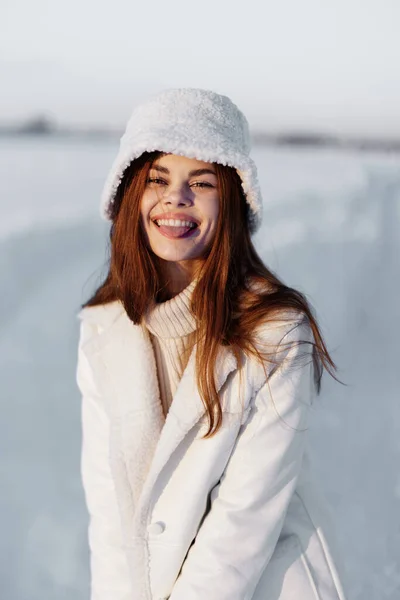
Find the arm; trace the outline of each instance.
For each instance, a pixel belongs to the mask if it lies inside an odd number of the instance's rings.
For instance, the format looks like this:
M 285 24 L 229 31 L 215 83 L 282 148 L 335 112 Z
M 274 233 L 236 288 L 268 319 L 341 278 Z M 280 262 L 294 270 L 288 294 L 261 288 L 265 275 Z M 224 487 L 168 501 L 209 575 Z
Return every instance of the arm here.
M 248 600 L 252 597 L 261 575 L 272 555 L 280 534 L 288 506 L 295 489 L 302 462 L 309 408 L 314 392 L 313 388 L 311 344 L 303 344 L 285 352 L 285 358 L 257 394 L 246 422 L 241 429 L 230 459 L 218 485 L 211 491 L 211 507 L 199 530 L 194 543 L 190 549 L 171 593 L 170 600 Z M 283 337 L 283 341 L 313 340 L 310 328 L 303 323 Z
M 77 382 L 82 395 L 82 432 L 81 473 L 86 503 L 89 514 L 89 524 L 88 533 L 90 552 L 91 584 L 91 600 L 131 600 L 132 591 L 125 551 L 123 547 L 121 526 L 115 491 L 108 459 L 109 420 L 102 404 L 101 398 L 94 384 L 90 365 L 81 349 L 81 345 L 90 334 L 91 325 L 82 321 L 78 351 Z

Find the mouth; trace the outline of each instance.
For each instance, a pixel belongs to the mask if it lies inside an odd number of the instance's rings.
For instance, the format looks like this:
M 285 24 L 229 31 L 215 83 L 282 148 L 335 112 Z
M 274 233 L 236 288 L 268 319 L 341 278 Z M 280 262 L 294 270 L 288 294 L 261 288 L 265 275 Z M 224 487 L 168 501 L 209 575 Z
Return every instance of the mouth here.
M 175 225 L 171 224 L 167 224 L 163 222 L 152 221 L 153 223 L 160 233 L 166 237 L 175 239 L 191 237 L 198 228 L 198 224 L 193 222 L 184 224 Z

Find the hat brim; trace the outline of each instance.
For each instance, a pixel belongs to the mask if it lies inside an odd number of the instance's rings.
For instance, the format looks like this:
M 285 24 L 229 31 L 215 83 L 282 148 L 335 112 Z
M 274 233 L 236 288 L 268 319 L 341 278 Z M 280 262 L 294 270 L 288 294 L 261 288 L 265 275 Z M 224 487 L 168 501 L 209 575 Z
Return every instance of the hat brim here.
M 103 219 L 111 221 L 112 208 L 117 191 L 126 170 L 133 161 L 145 152 L 159 151 L 201 160 L 205 162 L 216 163 L 235 168 L 240 177 L 246 200 L 250 207 L 249 218 L 249 229 L 252 234 L 258 230 L 261 224 L 263 206 L 261 193 L 258 181 L 256 165 L 251 157 L 232 152 L 223 152 L 219 149 L 180 148 L 176 143 L 169 143 L 164 140 L 162 143 L 142 144 L 135 144 L 135 148 L 125 152 L 121 149 L 113 163 L 105 183 L 101 198 L 100 213 Z

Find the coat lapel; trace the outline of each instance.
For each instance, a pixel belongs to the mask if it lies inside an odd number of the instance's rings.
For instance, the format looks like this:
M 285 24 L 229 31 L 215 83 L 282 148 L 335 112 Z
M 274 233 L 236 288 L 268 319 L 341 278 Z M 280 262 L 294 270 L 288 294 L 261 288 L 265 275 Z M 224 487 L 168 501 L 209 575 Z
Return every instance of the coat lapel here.
M 138 527 L 144 525 L 146 513 L 151 494 L 158 477 L 172 454 L 189 431 L 206 412 L 197 387 L 195 373 L 196 346 L 193 350 L 175 394 L 166 419 L 163 414 L 158 383 L 155 357 L 147 329 L 131 322 L 121 304 L 116 302 L 109 305 L 105 313 L 98 307 L 97 315 L 92 312 L 90 317 L 97 320 L 98 333 L 82 346 L 91 364 L 101 392 L 104 396 L 111 422 L 110 441 L 110 458 L 122 514 L 134 529 L 130 534 L 138 534 Z M 237 366 L 236 358 L 229 348 L 222 346 L 216 362 L 215 372 L 217 391 L 221 389 L 227 377 Z
M 143 485 L 140 501 L 135 514 L 135 522 L 137 530 L 145 525 L 149 505 L 154 487 L 160 474 L 171 456 L 188 433 L 205 413 L 205 408 L 197 387 L 195 373 L 195 347 L 191 355 L 175 394 L 157 443 L 148 475 Z M 217 393 L 221 389 L 228 376 L 237 366 L 236 358 L 228 348 L 223 348 L 218 357 L 215 371 Z

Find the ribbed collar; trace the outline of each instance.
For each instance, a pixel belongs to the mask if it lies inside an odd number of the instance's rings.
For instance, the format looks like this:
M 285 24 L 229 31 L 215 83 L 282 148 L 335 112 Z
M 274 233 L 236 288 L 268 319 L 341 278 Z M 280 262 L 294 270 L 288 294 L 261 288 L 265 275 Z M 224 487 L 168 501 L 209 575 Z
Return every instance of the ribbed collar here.
M 196 321 L 190 310 L 190 305 L 192 294 L 198 280 L 194 279 L 189 285 L 178 294 L 165 302 L 159 303 L 154 302 L 146 312 L 144 316 L 144 323 L 150 332 L 154 335 L 161 338 L 178 338 L 187 335 L 196 330 Z

